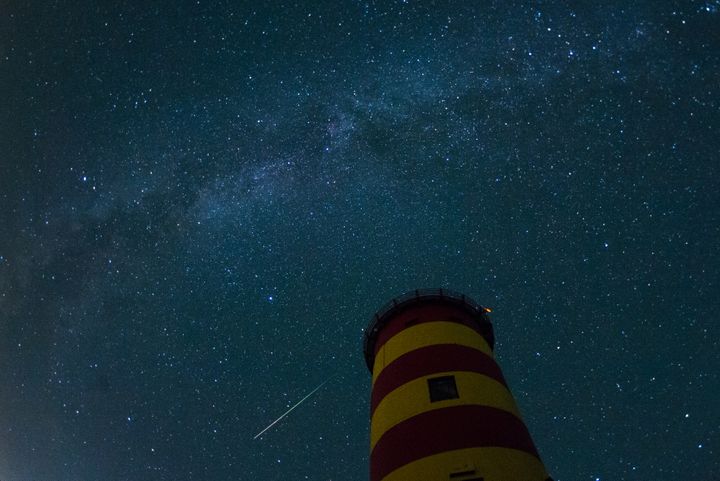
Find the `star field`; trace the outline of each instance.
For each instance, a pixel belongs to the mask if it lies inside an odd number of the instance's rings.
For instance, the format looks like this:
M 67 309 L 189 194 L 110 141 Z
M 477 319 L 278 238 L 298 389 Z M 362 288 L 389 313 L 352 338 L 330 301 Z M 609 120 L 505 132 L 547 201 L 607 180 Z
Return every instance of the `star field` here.
M 370 377 L 362 356 L 362 333 L 375 310 L 394 296 L 419 287 L 444 287 L 460 291 L 493 308 L 497 357 L 545 464 L 555 480 L 711 480 L 720 477 L 720 386 L 718 344 L 720 200 L 720 1 L 613 2 L 590 7 L 559 2 L 405 2 L 111 2 L 10 2 L 0 16 L 0 374 L 0 477 L 2 481 L 368 479 Z M 333 374 L 337 376 L 259 439 L 252 437 Z

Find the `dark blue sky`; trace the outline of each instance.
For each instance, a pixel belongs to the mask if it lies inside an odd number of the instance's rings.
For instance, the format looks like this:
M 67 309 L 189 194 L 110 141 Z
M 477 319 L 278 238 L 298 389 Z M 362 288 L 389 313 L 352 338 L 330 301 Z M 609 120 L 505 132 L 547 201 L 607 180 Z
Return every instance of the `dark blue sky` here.
M 0 346 L 0 475 L 2 481 L 153 480 L 367 480 L 370 376 L 362 360 L 362 332 L 376 308 L 392 297 L 419 286 L 456 289 L 493 308 L 497 356 L 548 469 L 557 480 L 716 480 L 720 475 L 720 389 L 718 344 L 720 200 L 720 1 L 648 1 L 569 6 L 574 2 L 408 2 L 395 2 L 120 2 L 5 2 L 0 15 Z M 260 439 L 252 437 L 325 379 L 337 376 Z

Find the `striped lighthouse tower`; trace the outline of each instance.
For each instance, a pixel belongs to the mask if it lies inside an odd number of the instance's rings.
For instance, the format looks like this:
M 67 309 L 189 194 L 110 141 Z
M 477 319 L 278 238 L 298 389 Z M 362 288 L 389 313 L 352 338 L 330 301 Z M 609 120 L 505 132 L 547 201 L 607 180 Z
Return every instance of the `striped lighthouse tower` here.
M 370 449 L 370 481 L 546 481 L 550 480 L 493 354 L 494 338 L 492 326 L 487 316 L 488 309 L 482 307 L 466 296 L 443 289 L 413 291 L 392 300 L 376 313 L 365 333 L 364 352 L 366 363 L 372 374 Z

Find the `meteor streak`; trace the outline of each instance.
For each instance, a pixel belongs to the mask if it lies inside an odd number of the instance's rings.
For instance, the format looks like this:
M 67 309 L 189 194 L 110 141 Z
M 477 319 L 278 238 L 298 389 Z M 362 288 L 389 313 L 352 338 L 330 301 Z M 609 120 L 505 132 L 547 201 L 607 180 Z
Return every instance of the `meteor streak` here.
M 335 374 L 327 379 L 309 393 L 294 405 L 278 418 L 265 428 L 256 435 L 255 435 L 253 439 L 257 439 L 259 437 L 286 416 L 293 410 L 311 396 L 333 378 Z

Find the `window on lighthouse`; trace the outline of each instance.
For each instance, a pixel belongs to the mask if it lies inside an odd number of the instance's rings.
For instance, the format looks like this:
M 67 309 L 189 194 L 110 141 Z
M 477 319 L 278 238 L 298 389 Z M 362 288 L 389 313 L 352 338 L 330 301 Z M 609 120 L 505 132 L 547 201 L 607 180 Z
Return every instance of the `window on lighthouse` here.
M 433 402 L 459 398 L 458 392 L 454 376 L 443 376 L 439 377 L 428 379 L 428 384 L 430 397 L 430 401 Z

